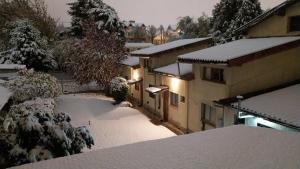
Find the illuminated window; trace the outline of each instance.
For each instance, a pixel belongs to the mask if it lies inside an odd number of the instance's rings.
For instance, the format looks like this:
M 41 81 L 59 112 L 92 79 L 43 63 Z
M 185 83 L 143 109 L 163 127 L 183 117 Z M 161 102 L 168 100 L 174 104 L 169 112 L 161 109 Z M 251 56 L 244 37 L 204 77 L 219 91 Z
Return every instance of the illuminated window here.
M 289 31 L 292 32 L 296 31 L 300 31 L 300 16 L 292 16 L 294 17 L 290 17 L 289 26 Z
M 170 93 L 170 104 L 173 106 L 178 107 L 178 94 L 171 92 Z
M 204 122 L 212 125 L 215 126 L 216 122 L 216 110 L 215 108 L 211 106 L 206 104 L 202 104 L 202 107 L 201 118 Z
M 224 70 L 219 68 L 214 68 L 204 67 L 203 75 L 203 79 L 205 80 L 209 80 L 210 81 L 223 83 L 225 82 L 224 79 Z

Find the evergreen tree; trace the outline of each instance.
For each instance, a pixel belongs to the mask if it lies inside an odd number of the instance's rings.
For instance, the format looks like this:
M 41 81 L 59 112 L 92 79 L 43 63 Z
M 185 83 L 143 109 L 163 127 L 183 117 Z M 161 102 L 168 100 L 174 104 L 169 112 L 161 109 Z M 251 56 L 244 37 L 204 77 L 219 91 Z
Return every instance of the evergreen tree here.
M 234 30 L 253 19 L 262 13 L 262 10 L 260 4 L 257 0 L 221 0 L 215 7 L 213 11 L 213 16 L 211 24 L 212 28 L 212 32 L 216 43 L 223 43 L 229 41 L 236 36 L 240 36 L 235 34 Z
M 101 0 L 77 0 L 76 2 L 70 3 L 68 4 L 72 7 L 70 7 L 69 13 L 72 17 L 72 21 L 71 23 L 72 27 L 72 31 L 74 35 L 80 37 L 83 35 L 84 29 L 84 25 L 88 22 L 95 22 L 97 25 L 99 30 L 103 30 L 112 33 L 112 32 L 116 32 L 119 39 L 124 39 L 125 35 L 125 26 L 123 22 L 121 22 L 118 16 L 116 11 L 113 8 L 106 4 Z
M 56 67 L 56 63 L 53 58 L 52 54 L 47 49 L 47 42 L 41 35 L 40 31 L 35 28 L 30 21 L 26 20 L 17 20 L 10 25 L 7 32 L 9 41 L 7 46 L 7 50 L 3 52 L 0 52 L 0 63 L 7 64 L 24 64 L 29 68 L 33 68 L 37 70 L 47 70 L 52 69 Z

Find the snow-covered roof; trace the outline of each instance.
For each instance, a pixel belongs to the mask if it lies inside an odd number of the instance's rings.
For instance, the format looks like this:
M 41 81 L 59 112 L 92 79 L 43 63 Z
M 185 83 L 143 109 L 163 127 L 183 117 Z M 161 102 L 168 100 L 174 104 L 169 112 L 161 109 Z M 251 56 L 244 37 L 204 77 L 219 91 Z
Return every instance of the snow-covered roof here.
M 255 128 L 237 125 L 228 127 L 210 130 L 187 135 L 178 136 L 165 139 L 150 141 L 101 150 L 65 157 L 19 166 L 13 169 L 40 169 L 44 168 L 51 169 L 144 169 L 222 169 L 276 169 L 298 169 L 300 165 L 300 134 L 295 132 L 285 132 L 264 128 Z
M 150 47 L 155 45 L 151 43 L 126 43 L 125 46 L 127 48 L 135 48 L 140 49 Z
M 154 87 L 149 87 L 145 89 L 146 91 L 150 93 L 154 93 L 154 94 L 162 91 L 166 89 L 168 89 L 168 87 L 166 86 L 154 86 L 156 87 L 152 86 Z
M 300 40 L 300 36 L 295 36 L 297 37 L 277 37 L 263 38 L 247 39 L 243 39 L 220 45 L 208 48 L 179 56 L 179 60 L 185 62 L 183 61 L 198 62 L 222 63 L 226 63 L 231 60 L 234 59 L 244 56 L 252 54 L 279 46 Z
M 7 88 L 3 87 L 0 85 L 0 110 L 2 109 L 9 99 L 12 94 Z
M 135 67 L 133 66 L 138 66 L 139 64 L 139 58 L 137 57 L 127 56 L 127 59 L 125 59 L 120 63 L 127 66 L 128 66 Z
M 26 65 L 12 64 L 0 64 L 0 70 L 18 70 L 26 68 Z
M 184 39 L 178 40 L 171 42 L 159 45 L 158 45 L 143 49 L 131 52 L 132 55 L 151 55 L 159 53 L 173 49 L 181 47 L 195 43 L 210 39 L 211 38 L 197 38 L 193 39 Z
M 180 63 L 179 64 L 180 71 L 178 68 L 178 63 L 173 63 L 175 64 L 172 64 L 162 67 L 156 69 L 153 71 L 161 73 L 166 74 L 177 76 L 180 76 L 188 74 L 193 72 L 192 69 L 192 64 Z
M 247 110 L 247 112 L 252 112 L 259 115 L 275 120 L 279 121 L 283 123 L 300 127 L 300 84 L 299 84 L 271 92 L 256 96 L 246 99 L 241 102 L 241 106 L 242 110 Z M 232 106 L 237 108 L 237 103 L 233 103 Z
M 281 11 L 279 10 L 285 9 L 294 4 L 298 2 L 300 2 L 299 0 L 287 0 L 275 7 L 270 10 L 267 11 L 258 16 L 246 24 L 237 29 L 236 31 L 242 31 L 250 28 L 272 16 L 277 14 Z

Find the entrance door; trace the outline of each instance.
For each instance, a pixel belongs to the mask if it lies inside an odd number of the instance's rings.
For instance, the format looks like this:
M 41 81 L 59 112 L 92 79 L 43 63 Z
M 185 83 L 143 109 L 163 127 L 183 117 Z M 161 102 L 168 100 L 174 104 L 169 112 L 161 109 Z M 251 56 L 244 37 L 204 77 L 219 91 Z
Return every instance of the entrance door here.
M 169 93 L 168 91 L 164 91 L 163 94 L 163 119 L 166 123 L 168 121 L 169 113 Z

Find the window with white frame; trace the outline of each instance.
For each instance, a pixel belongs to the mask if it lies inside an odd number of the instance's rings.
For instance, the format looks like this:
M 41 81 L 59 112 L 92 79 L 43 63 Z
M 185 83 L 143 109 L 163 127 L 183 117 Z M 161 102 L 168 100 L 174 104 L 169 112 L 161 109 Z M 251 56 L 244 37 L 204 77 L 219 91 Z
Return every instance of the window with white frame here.
M 204 122 L 214 126 L 216 125 L 216 109 L 213 107 L 207 104 L 202 104 L 201 120 L 205 121 Z
M 178 107 L 178 94 L 171 92 L 170 93 L 170 104 L 173 106 Z

